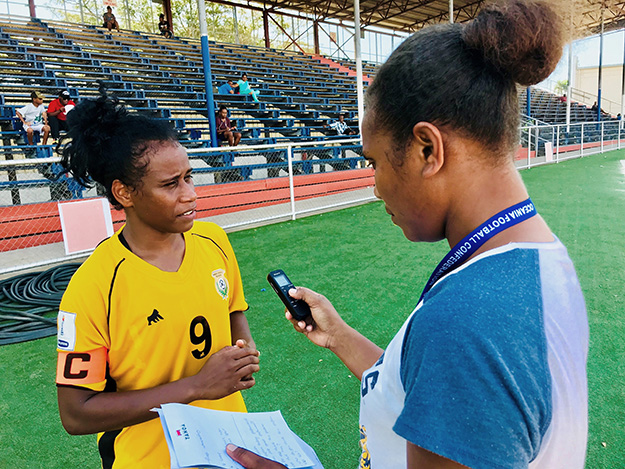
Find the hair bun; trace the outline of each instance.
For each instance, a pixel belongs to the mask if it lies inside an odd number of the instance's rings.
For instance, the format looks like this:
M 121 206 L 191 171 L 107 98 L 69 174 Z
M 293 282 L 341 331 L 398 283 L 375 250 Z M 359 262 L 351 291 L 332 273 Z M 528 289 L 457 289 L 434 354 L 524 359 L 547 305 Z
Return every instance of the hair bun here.
M 467 46 L 480 52 L 486 61 L 502 74 L 520 85 L 527 86 L 538 83 L 547 78 L 555 68 L 562 54 L 564 39 L 562 24 L 559 14 L 546 1 L 532 0 L 514 0 L 490 5 L 483 8 L 476 18 L 464 26 L 463 39 Z

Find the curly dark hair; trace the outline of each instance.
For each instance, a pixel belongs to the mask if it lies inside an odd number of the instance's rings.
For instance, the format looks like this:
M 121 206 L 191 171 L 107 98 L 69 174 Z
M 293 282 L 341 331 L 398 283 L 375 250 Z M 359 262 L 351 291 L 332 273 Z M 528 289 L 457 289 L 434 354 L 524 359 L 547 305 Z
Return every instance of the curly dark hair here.
M 121 204 L 116 200 L 111 191 L 113 180 L 119 180 L 130 187 L 139 188 L 148 163 L 142 158 L 153 142 L 177 141 L 177 134 L 167 121 L 156 120 L 136 113 L 131 113 L 114 97 L 109 97 L 103 92 L 99 98 L 81 101 L 67 116 L 69 130 L 66 138 L 59 147 L 64 168 L 70 172 L 78 182 L 86 187 L 92 187 L 94 181 L 102 185 L 111 204 L 117 209 L 122 209 Z

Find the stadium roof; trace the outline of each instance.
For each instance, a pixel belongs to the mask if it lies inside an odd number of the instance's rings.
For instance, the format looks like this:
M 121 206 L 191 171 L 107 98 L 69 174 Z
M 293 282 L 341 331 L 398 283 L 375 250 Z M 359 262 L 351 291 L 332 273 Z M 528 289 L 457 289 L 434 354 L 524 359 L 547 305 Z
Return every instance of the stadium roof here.
M 412 32 L 431 24 L 449 21 L 449 0 L 361 0 L 361 27 L 374 26 L 395 31 Z M 311 16 L 320 21 L 324 21 L 332 18 L 352 23 L 354 15 L 353 0 L 240 0 L 220 1 L 216 2 L 234 5 L 260 7 L 279 14 L 288 10 L 301 12 Z M 604 17 L 605 31 L 623 28 L 625 24 L 625 1 L 613 0 L 569 0 L 565 2 L 573 15 L 573 22 L 579 34 L 586 36 L 598 33 L 600 29 L 602 4 L 605 4 Z M 487 0 L 454 0 L 454 22 L 466 22 L 475 17 Z

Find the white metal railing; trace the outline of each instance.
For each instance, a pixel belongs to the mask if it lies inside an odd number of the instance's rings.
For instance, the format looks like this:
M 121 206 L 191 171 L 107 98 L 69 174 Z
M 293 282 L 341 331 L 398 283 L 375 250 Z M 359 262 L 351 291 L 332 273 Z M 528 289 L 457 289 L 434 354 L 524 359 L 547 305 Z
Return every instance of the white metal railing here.
M 361 144 L 359 139 L 338 139 L 319 142 L 293 142 L 248 146 L 188 149 L 198 187 L 217 183 L 216 175 L 226 175 L 249 167 L 246 178 L 250 181 L 278 177 L 281 171 L 287 172 L 289 193 L 288 202 L 249 210 L 240 209 L 225 215 L 217 215 L 220 226 L 227 230 L 291 219 L 309 214 L 351 206 L 375 200 L 372 188 L 333 193 L 329 196 L 309 198 L 296 201 L 296 188 L 293 175 L 304 173 L 303 165 L 308 164 L 308 172 L 314 173 L 364 167 L 361 155 Z M 0 161 L 0 181 L 7 185 L 3 191 L 4 206 L 11 206 L 12 212 L 29 213 L 29 203 L 44 203 L 50 200 L 52 193 L 51 182 L 37 174 L 42 167 L 60 162 L 60 157 L 26 158 Z M 50 254 L 38 254 L 35 261 L 28 261 L 28 256 L 19 256 L 19 251 L 29 247 L 13 247 L 5 252 L 0 252 L 0 274 L 66 261 L 78 256 L 65 255 L 57 249 L 50 249 Z M 9 199 L 10 191 L 18 191 L 23 201 L 26 194 L 36 192 L 38 199 L 30 199 L 20 205 L 11 205 Z M 97 188 L 85 191 L 84 198 L 98 197 Z M 226 153 L 235 154 L 234 162 L 228 165 L 224 164 Z M 213 159 L 208 159 L 209 155 L 215 155 L 215 166 L 211 166 Z M 89 253 L 83 253 L 77 257 L 83 257 Z M 27 188 L 18 184 L 26 183 Z M 13 179 L 8 178 L 13 171 Z M 232 181 L 225 178 L 221 182 Z M 269 174 L 273 169 L 274 177 Z M 42 245 L 35 248 L 41 250 Z
M 625 144 L 625 134 L 623 130 L 622 121 L 609 121 L 573 123 L 568 126 L 564 124 L 544 125 L 529 125 L 521 127 L 521 135 L 522 147 L 517 155 L 517 168 L 524 169 L 545 164 L 556 163 L 569 159 L 582 157 L 611 150 L 624 148 Z
M 338 139 L 321 142 L 290 142 L 262 145 L 230 147 L 188 149 L 191 160 L 202 166 L 202 158 L 209 154 L 231 153 L 238 154 L 231 166 L 213 167 L 200 166 L 197 170 L 200 175 L 206 170 L 211 174 L 241 168 L 249 163 L 258 173 L 252 174 L 251 180 L 268 178 L 268 168 L 273 164 L 263 163 L 269 154 L 280 158 L 283 163 L 275 163 L 282 171 L 286 171 L 289 179 L 289 202 L 279 206 L 279 210 L 254 209 L 235 213 L 237 217 L 219 220 L 220 225 L 229 230 L 290 219 L 310 213 L 340 208 L 374 200 L 373 191 L 357 191 L 336 197 L 316 198 L 313 205 L 296 201 L 293 177 L 297 168 L 301 168 L 306 154 L 318 172 L 322 166 L 330 168 L 341 159 L 326 159 L 328 151 L 334 147 L 343 154 L 353 149 L 352 158 L 361 154 L 361 143 L 359 139 Z M 606 121 L 550 125 L 525 125 L 520 128 L 521 146 L 516 156 L 516 165 L 519 170 L 547 164 L 554 163 L 625 147 L 625 134 L 620 121 Z M 0 161 L 0 174 L 4 179 L 10 171 L 32 171 L 39 165 L 60 162 L 60 157 Z M 57 251 L 56 256 L 27 264 L 18 254 L 19 261 L 12 260 L 8 263 L 4 261 L 4 253 L 0 253 L 0 274 L 69 260 L 71 256 L 64 256 Z M 95 190 L 85 196 L 95 196 Z M 207 183 L 199 182 L 198 187 Z
M 549 125 L 548 123 L 537 118 L 525 115 L 521 115 L 521 125 Z

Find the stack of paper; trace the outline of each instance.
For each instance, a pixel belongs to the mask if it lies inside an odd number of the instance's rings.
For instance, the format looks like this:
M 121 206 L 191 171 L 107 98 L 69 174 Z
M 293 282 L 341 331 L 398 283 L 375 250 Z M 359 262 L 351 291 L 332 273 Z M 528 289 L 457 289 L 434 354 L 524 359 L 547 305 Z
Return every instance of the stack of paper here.
M 258 413 L 244 413 L 210 410 L 182 404 L 163 404 L 160 409 L 155 409 L 159 414 L 171 456 L 171 469 L 195 467 L 213 467 L 227 469 L 241 469 L 242 467 L 228 456 L 225 449 L 227 444 L 231 443 L 249 450 L 266 458 L 277 461 L 291 469 L 313 468 L 318 469 L 323 468 L 313 450 L 290 429 L 279 411 Z

